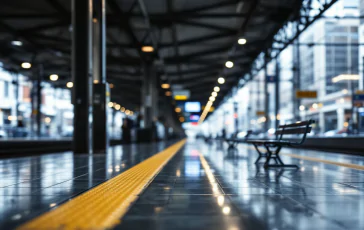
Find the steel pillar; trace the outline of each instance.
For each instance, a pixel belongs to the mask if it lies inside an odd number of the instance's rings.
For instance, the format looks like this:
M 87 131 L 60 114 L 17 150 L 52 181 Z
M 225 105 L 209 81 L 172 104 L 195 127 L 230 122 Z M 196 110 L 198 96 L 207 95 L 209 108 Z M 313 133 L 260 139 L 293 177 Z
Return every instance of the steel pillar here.
M 36 87 L 37 87 L 36 94 L 37 101 L 36 102 L 36 117 L 37 133 L 37 137 L 41 137 L 41 109 L 42 97 L 42 93 L 41 95 L 42 88 L 41 84 L 43 76 L 43 67 L 40 63 L 38 71 L 38 75 Z
M 74 117 L 73 153 L 92 153 L 92 106 L 91 102 L 92 96 L 92 51 L 91 47 L 92 43 L 92 0 L 72 0 L 72 29 L 73 27 L 72 36 L 72 76 L 74 84 L 73 91 Z
M 279 123 L 278 114 L 279 116 L 280 104 L 280 65 L 278 57 L 277 59 L 276 57 L 275 75 L 275 129 L 278 130 Z
M 93 120 L 93 136 L 98 138 L 93 138 L 93 153 L 106 153 L 109 145 L 109 136 L 107 123 L 108 113 L 107 103 L 109 102 L 108 97 L 109 93 L 108 88 L 106 81 L 106 37 L 105 12 L 106 14 L 105 0 L 93 0 L 94 15 L 93 20 L 93 56 L 92 54 L 93 70 L 93 117 L 98 118 Z
M 293 105 L 293 122 L 295 121 L 299 121 L 300 119 L 299 109 L 300 103 L 300 99 L 297 99 L 295 94 L 296 90 L 300 90 L 300 52 L 299 41 L 299 37 L 297 37 L 297 40 L 293 50 L 295 51 L 294 56 L 295 56 L 294 60 L 295 60 L 294 68 L 293 81 L 293 89 L 292 93 Z
M 142 92 L 143 106 L 144 127 L 149 128 L 151 127 L 153 123 L 153 119 L 158 116 L 158 101 L 157 97 L 158 97 L 157 83 L 156 81 L 157 79 L 155 71 L 153 64 L 154 63 L 150 61 L 146 61 L 144 64 L 144 71 L 143 88 Z
M 264 110 L 266 121 L 265 119 L 264 127 L 264 131 L 268 131 L 269 127 L 269 119 L 270 121 L 269 112 L 269 103 L 268 86 L 268 78 L 267 67 L 268 63 L 266 59 L 265 61 L 264 68 Z

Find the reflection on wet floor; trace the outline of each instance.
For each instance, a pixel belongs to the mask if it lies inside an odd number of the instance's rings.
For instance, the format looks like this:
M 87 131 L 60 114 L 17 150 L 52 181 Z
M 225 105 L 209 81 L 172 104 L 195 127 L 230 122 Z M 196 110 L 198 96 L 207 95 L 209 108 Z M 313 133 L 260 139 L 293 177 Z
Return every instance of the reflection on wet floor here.
M 198 141 L 189 140 L 184 148 L 165 166 L 122 219 L 116 229 L 183 229 L 274 230 L 308 230 L 317 229 L 324 230 L 347 229 L 354 230 L 364 229 L 364 171 L 317 162 L 282 156 L 285 162 L 299 165 L 300 169 L 274 169 L 264 170 L 262 166 L 253 164 L 257 156 L 256 151 L 243 144 L 233 153 L 226 152 L 226 147 L 216 143 L 208 144 Z M 0 160 L 0 229 L 10 229 L 36 216 L 53 208 L 75 196 L 117 175 L 154 154 L 160 151 L 172 143 L 133 145 L 123 147 L 113 147 L 107 155 L 79 155 L 75 156 L 71 153 L 54 154 L 39 156 Z M 364 161 L 362 157 L 305 150 L 287 149 L 283 152 L 329 160 L 364 165 Z
M 300 169 L 274 169 L 264 170 L 262 165 L 255 166 L 254 162 L 257 156 L 255 151 L 243 145 L 234 154 L 226 152 L 222 146 L 200 142 L 189 141 L 183 151 L 174 157 L 170 163 L 165 167 L 122 220 L 122 224 L 117 227 L 121 229 L 172 229 L 202 229 L 270 229 L 304 230 L 321 229 L 364 229 L 364 221 L 362 217 L 364 213 L 364 172 L 347 168 L 324 164 L 319 162 L 307 161 L 286 157 L 282 157 L 286 162 L 300 165 Z M 356 156 L 341 155 L 305 150 L 287 149 L 286 152 L 319 157 L 325 159 L 339 158 L 348 162 L 363 164 L 364 159 Z
M 159 152 L 172 143 L 161 143 L 155 144 L 144 144 L 112 147 L 107 154 L 90 155 L 84 154 L 74 156 L 71 152 L 44 155 L 40 156 L 6 159 L 0 159 L 0 229 L 10 229 L 34 217 L 51 209 L 77 195 L 123 172 L 129 168 L 154 154 Z

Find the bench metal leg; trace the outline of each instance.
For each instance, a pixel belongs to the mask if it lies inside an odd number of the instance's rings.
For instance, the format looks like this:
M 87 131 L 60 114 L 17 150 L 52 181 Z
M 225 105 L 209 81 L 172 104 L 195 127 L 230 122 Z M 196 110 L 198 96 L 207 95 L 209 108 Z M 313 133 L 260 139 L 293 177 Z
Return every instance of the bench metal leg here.
M 261 158 L 266 157 L 267 157 L 267 153 L 263 153 L 259 150 L 258 145 L 254 144 L 253 144 L 255 148 L 259 155 L 259 156 L 255 162 L 256 165 L 260 160 Z
M 292 165 L 284 164 L 284 163 L 281 159 L 279 155 L 280 151 L 282 147 L 281 146 L 277 146 L 277 149 L 274 151 L 272 151 L 270 146 L 266 145 L 265 146 L 265 147 L 267 151 L 268 156 L 264 165 L 264 168 L 275 167 L 285 167 L 294 168 L 298 168 L 298 166 L 296 165 Z M 269 162 L 272 158 L 275 160 L 276 164 L 269 164 Z

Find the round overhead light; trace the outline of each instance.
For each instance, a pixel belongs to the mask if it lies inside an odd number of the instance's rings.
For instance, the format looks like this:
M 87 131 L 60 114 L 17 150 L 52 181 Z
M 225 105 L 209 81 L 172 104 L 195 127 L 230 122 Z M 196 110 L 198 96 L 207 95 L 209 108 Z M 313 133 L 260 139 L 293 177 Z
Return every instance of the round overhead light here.
M 304 105 L 300 105 L 302 106 L 299 106 L 299 109 L 300 111 L 304 111 L 305 110 L 305 106 Z
M 113 107 L 113 102 L 108 102 L 108 107 L 111 107 L 109 108 Z
M 144 52 L 153 52 L 154 50 L 155 49 L 151 46 L 144 46 L 140 49 Z
M 59 77 L 57 74 L 51 74 L 49 77 L 51 81 L 57 81 Z
M 113 107 L 117 110 L 120 110 L 121 106 L 118 104 L 117 104 Z
M 220 84 L 224 84 L 225 83 L 225 79 L 223 77 L 219 77 L 218 80 L 219 85 Z
M 214 97 L 218 96 L 217 95 L 217 92 L 212 92 L 211 96 L 212 95 Z
M 23 44 L 21 41 L 15 40 L 10 43 L 13 45 L 18 46 L 22 46 Z
M 23 62 L 21 65 L 22 68 L 27 69 L 31 68 L 31 63 L 27 62 Z
M 243 38 L 239 38 L 241 39 L 238 39 L 238 43 L 239 45 L 243 45 L 246 44 L 247 40 Z
M 43 120 L 45 120 L 45 122 L 49 124 L 51 122 L 51 118 L 49 117 L 47 117 Z
M 130 110 L 126 110 L 125 113 L 127 115 L 131 114 L 130 113 Z
M 177 107 L 176 109 L 175 107 L 175 112 L 178 113 L 182 112 L 181 111 L 181 108 Z
M 93 82 L 94 84 L 98 84 L 99 82 L 99 80 L 94 80 Z
M 227 61 L 225 64 L 225 65 L 227 68 L 231 68 L 235 65 L 234 64 L 232 61 Z
M 125 107 L 121 107 L 120 111 L 123 112 L 125 112 L 126 108 L 125 110 Z
M 210 95 L 209 100 L 213 102 L 214 100 L 215 102 L 215 97 L 211 96 Z
M 109 86 L 110 89 L 113 89 L 114 88 L 114 84 L 110 83 Z
M 68 87 L 66 88 L 72 88 L 73 86 L 73 82 L 67 82 L 66 86 Z
M 170 88 L 170 85 L 168 83 L 164 83 L 160 86 L 164 89 L 166 89 Z
M 169 91 L 168 91 L 164 94 L 167 96 L 171 96 L 173 94 Z
M 215 88 L 214 86 L 214 91 L 217 92 L 221 91 L 220 90 L 220 89 L 217 85 Z

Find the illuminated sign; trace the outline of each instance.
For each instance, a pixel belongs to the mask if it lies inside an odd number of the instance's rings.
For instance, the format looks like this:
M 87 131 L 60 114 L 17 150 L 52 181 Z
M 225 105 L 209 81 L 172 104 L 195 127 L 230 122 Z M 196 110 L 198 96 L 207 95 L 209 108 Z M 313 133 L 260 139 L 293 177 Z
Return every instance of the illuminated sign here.
M 198 115 L 190 115 L 190 121 L 192 122 L 196 121 L 197 122 L 200 118 L 200 116 Z
M 200 102 L 186 102 L 185 105 L 185 112 L 200 112 L 201 110 L 201 106 Z
M 188 97 L 185 95 L 175 95 L 174 98 L 176 100 L 187 100 Z
M 317 91 L 301 91 L 297 90 L 296 93 L 296 98 L 317 98 Z

